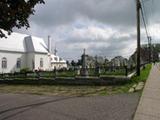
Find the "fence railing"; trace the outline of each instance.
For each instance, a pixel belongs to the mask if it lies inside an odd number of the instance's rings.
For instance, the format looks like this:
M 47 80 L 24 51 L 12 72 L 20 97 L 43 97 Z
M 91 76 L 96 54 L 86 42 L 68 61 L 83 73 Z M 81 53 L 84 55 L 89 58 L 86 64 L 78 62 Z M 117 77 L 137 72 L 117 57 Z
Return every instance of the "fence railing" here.
M 72 69 L 66 70 L 61 70 L 45 71 L 36 71 L 32 72 L 34 71 L 23 72 L 7 73 L 1 73 L 0 75 L 0 79 L 20 79 L 24 78 L 31 79 L 40 79 L 44 78 L 49 79 L 59 77 L 71 77 L 82 76 L 80 75 L 81 69 L 75 68 Z M 91 68 L 87 68 L 88 76 L 98 77 L 101 76 L 107 76 L 109 75 L 118 76 L 116 75 L 121 76 L 126 76 L 130 73 L 134 71 L 135 71 L 135 67 L 128 68 L 126 67 L 121 67 L 118 66 L 114 67 L 105 67 Z

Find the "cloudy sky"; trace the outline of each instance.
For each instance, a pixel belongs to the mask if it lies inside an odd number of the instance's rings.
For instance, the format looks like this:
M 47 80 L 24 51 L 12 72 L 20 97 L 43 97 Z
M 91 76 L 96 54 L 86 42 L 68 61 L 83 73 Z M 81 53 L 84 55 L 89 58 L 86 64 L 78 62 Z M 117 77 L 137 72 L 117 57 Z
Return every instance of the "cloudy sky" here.
M 78 59 L 82 53 L 84 48 L 86 49 L 87 53 L 94 56 L 96 55 L 105 56 L 110 59 L 117 55 L 121 55 L 125 57 L 129 57 L 136 49 L 136 7 L 135 0 L 45 0 L 45 5 L 36 5 L 36 11 L 35 15 L 30 17 L 29 21 L 31 26 L 28 30 L 22 29 L 19 30 L 15 29 L 14 31 L 18 32 L 32 35 L 44 38 L 47 44 L 47 36 L 50 35 L 52 40 L 52 50 L 57 47 L 59 55 L 64 58 L 69 60 L 74 59 Z M 153 42 L 158 42 L 160 39 L 160 20 L 159 9 L 160 0 L 143 0 L 147 17 L 146 21 L 148 26 L 149 32 L 153 38 Z M 142 29 L 141 33 L 142 43 L 147 43 L 145 32 L 142 23 Z

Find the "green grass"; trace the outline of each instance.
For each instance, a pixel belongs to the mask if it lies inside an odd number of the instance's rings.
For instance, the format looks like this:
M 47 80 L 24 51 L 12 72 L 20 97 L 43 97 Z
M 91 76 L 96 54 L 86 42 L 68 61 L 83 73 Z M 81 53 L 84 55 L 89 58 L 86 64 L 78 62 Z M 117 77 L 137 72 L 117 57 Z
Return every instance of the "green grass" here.
M 114 72 L 106 72 L 101 75 L 125 75 L 125 72 L 123 71 L 116 71 Z
M 149 65 L 146 65 L 145 69 L 142 69 L 141 71 L 141 75 L 139 76 L 135 76 L 131 79 L 132 81 L 132 82 L 136 83 L 141 82 L 145 82 L 147 79 L 149 75 L 152 65 L 151 64 L 147 64 Z
M 57 72 L 57 75 L 55 76 L 60 77 L 75 77 L 75 71 L 66 71 L 64 72 Z
M 56 73 L 56 77 L 74 77 L 75 75 L 75 71 L 57 71 Z M 55 73 L 53 72 L 42 72 L 41 74 L 40 72 L 40 76 L 47 77 L 45 78 L 50 78 L 55 77 Z M 33 75 L 33 77 L 34 77 L 34 76 Z

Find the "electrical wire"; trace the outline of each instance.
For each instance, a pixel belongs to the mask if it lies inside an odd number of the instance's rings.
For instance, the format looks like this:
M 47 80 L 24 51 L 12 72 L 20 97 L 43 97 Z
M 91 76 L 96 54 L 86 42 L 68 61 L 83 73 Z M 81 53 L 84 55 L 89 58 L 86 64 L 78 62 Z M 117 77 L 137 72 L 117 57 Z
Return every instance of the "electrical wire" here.
M 145 14 L 146 14 L 144 10 L 145 10 L 145 6 L 144 5 L 143 0 L 141 2 L 141 7 L 142 5 L 141 10 L 142 18 L 144 25 L 145 30 L 148 41 L 149 41 L 149 35 L 146 22 L 145 19 Z

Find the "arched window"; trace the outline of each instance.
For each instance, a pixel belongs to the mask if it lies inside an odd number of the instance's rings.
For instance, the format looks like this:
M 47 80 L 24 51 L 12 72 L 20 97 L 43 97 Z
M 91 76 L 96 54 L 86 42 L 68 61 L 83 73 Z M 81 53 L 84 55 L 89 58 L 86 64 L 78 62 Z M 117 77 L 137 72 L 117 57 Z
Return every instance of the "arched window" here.
M 16 63 L 17 68 L 21 68 L 21 59 L 19 57 L 17 60 L 17 65 Z
M 2 67 L 3 69 L 7 68 L 7 58 L 3 57 L 2 60 Z
M 43 58 L 40 58 L 40 67 L 43 67 Z

